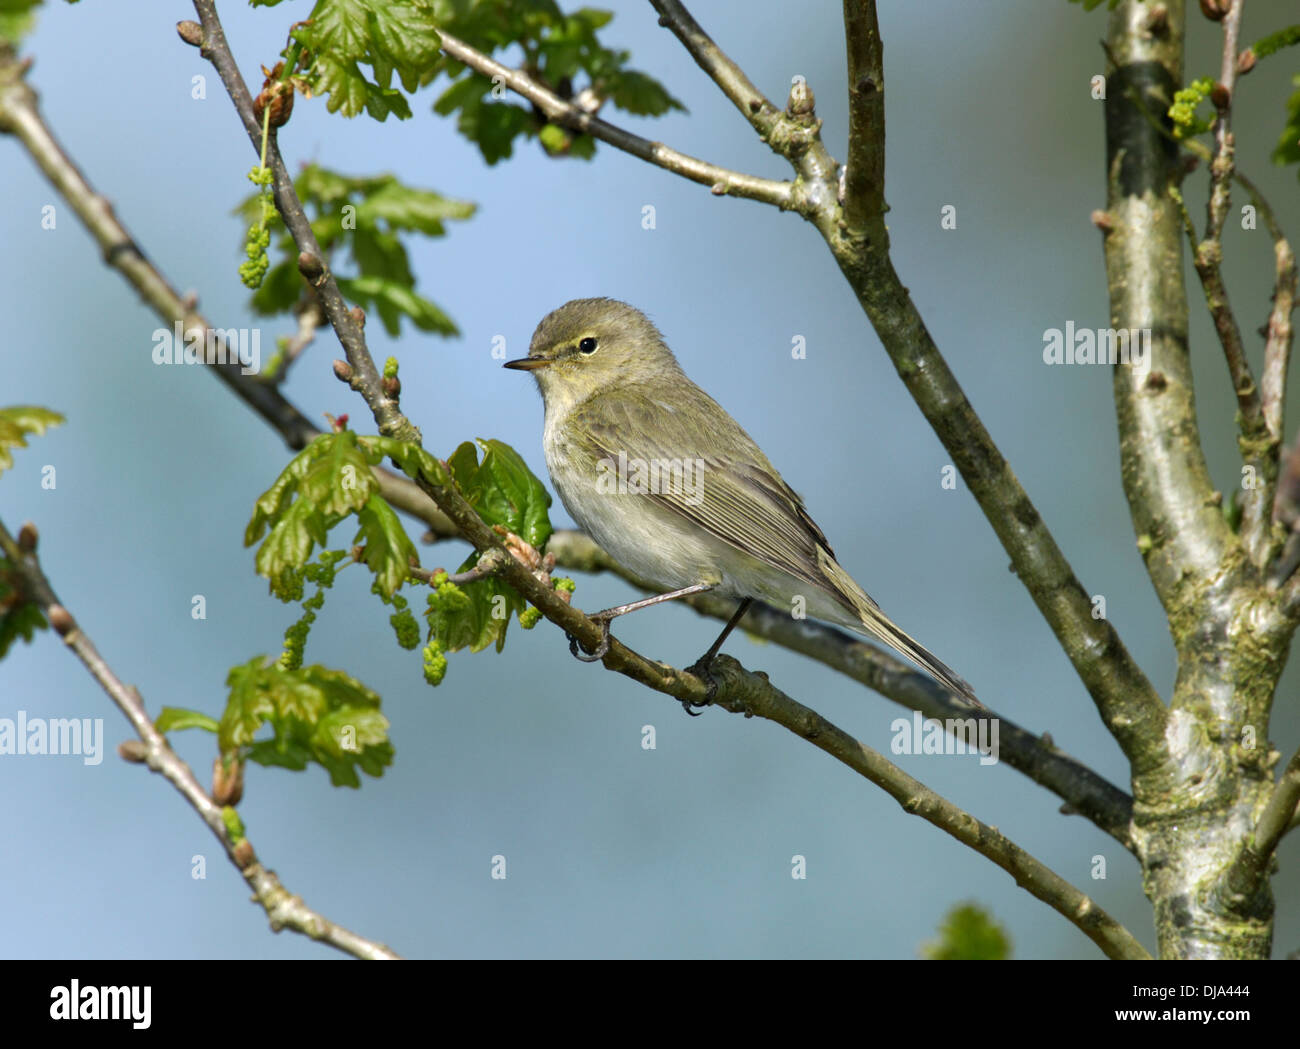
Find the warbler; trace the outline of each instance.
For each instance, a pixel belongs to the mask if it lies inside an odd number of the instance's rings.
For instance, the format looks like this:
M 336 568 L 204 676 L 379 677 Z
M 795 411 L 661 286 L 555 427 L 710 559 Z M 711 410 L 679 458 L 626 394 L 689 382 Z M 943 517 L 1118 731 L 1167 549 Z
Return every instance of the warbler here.
M 638 309 L 609 297 L 572 300 L 545 316 L 532 336 L 528 357 L 504 363 L 504 367 L 533 373 L 544 401 L 544 453 L 553 485 L 573 519 L 622 566 L 666 593 L 594 614 L 606 633 L 595 653 L 579 657 L 594 661 L 608 650 L 608 623 L 618 615 L 690 593 L 711 590 L 740 602 L 735 615 L 707 653 L 691 669 L 715 689 L 707 667 L 754 599 L 870 635 L 907 656 L 950 690 L 976 703 L 972 687 L 895 624 L 838 563 L 823 532 L 754 441 L 722 407 L 686 376 L 656 326 Z

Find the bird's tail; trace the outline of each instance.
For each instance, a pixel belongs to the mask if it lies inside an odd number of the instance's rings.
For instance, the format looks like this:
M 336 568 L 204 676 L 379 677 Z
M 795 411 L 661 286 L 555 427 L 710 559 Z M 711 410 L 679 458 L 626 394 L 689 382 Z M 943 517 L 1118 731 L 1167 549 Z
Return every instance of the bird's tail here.
M 860 613 L 863 624 L 867 631 L 917 664 L 942 684 L 964 698 L 979 706 L 983 706 L 976 697 L 971 685 L 894 623 L 877 608 L 864 611 Z
M 820 566 L 861 622 L 864 630 L 911 660 L 950 690 L 982 708 L 983 704 L 976 698 L 972 686 L 892 621 L 872 598 L 864 592 L 842 567 L 831 558 Z

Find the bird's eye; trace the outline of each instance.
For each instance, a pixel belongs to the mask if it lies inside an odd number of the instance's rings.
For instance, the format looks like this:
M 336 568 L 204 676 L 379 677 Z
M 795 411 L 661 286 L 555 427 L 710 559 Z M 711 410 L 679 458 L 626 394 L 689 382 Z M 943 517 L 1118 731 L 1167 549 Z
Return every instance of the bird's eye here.
M 578 343 L 578 348 L 581 353 L 588 355 L 593 354 L 597 349 L 597 340 L 593 337 L 585 337 Z

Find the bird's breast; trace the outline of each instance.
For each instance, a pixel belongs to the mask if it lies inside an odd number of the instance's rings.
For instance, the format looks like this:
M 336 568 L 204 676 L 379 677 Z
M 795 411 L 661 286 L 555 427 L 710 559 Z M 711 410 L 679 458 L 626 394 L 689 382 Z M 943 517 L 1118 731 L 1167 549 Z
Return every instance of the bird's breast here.
M 587 448 L 569 439 L 560 425 L 548 415 L 544 436 L 544 450 L 549 472 L 557 494 L 575 522 L 624 567 L 665 591 L 704 582 L 722 583 L 717 540 L 695 524 L 657 502 L 652 495 L 635 491 L 635 485 L 619 487 L 617 460 L 600 464 Z

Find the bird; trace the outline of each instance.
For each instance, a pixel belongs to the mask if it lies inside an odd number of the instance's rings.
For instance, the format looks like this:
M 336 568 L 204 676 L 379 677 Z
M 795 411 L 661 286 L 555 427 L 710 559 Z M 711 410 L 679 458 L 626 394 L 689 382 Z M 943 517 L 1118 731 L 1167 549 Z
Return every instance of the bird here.
M 571 300 L 546 315 L 536 327 L 526 357 L 505 362 L 503 367 L 532 373 L 544 401 L 543 447 L 549 475 L 561 501 L 575 521 L 623 567 L 664 592 L 593 614 L 604 630 L 600 646 L 585 656 L 571 637 L 573 654 L 591 662 L 608 652 L 610 621 L 618 616 L 693 593 L 708 591 L 739 601 L 735 614 L 709 650 L 688 669 L 707 683 L 707 703 L 717 691 L 708 667 L 755 599 L 868 635 L 906 656 L 946 688 L 981 707 L 970 685 L 895 623 L 838 562 L 823 531 L 753 439 L 712 397 L 687 377 L 656 325 L 637 308 L 609 297 Z

